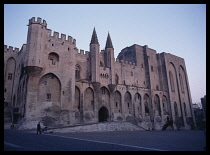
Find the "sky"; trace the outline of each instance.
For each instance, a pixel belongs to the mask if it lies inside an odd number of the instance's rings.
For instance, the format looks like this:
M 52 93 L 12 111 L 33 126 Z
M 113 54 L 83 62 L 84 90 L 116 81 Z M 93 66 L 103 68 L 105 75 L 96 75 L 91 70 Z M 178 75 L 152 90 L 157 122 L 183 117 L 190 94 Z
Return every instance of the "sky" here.
M 158 53 L 166 52 L 175 55 L 184 59 L 187 71 L 191 94 L 192 102 L 195 103 L 200 103 L 202 98 L 206 93 L 206 4 L 4 4 L 4 45 L 16 47 L 21 49 L 22 45 L 26 44 L 28 27 L 27 27 L 29 19 L 39 17 L 46 20 L 48 29 L 59 32 L 59 35 L 64 34 L 71 36 L 76 39 L 76 45 L 78 49 L 89 51 L 89 46 L 94 27 L 95 27 L 101 50 L 105 48 L 106 41 L 108 33 L 110 34 L 116 58 L 119 53 L 123 48 L 136 44 L 143 46 L 147 45 Z

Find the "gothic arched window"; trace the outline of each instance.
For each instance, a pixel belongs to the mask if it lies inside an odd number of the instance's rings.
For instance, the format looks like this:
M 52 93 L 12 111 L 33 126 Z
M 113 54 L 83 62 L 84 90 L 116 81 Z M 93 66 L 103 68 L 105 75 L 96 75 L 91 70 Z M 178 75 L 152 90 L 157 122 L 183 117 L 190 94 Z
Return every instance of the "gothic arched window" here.
M 48 60 L 52 61 L 50 62 L 53 66 L 54 65 L 58 62 L 59 62 L 59 55 L 57 53 L 53 52 L 51 52 L 48 56 Z
M 76 66 L 75 73 L 75 78 L 77 79 L 81 78 L 80 77 L 81 68 L 80 65 L 77 64 Z

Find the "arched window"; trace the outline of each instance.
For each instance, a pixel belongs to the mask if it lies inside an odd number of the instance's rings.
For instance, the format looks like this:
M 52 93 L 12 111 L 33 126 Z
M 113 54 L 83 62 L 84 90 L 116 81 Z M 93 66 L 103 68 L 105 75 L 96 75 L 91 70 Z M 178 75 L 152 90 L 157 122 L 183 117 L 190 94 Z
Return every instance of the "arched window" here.
M 105 78 L 108 78 L 109 77 L 107 73 L 105 74 Z
M 171 91 L 175 91 L 174 80 L 173 76 L 170 70 L 169 72 L 169 76 L 171 88 Z
M 50 60 L 50 64 L 55 65 L 56 65 L 57 62 L 59 62 L 59 55 L 57 53 L 53 52 L 51 52 L 48 56 L 48 60 Z
M 80 65 L 77 64 L 76 66 L 75 73 L 75 78 L 77 79 L 81 78 L 80 77 L 81 68 Z

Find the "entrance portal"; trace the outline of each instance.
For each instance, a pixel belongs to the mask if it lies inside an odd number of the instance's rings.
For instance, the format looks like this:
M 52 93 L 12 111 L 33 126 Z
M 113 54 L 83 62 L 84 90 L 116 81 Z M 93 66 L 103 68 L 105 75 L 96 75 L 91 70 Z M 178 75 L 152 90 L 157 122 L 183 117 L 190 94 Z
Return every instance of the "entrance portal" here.
M 99 122 L 103 122 L 108 120 L 108 109 L 107 108 L 103 106 L 103 108 L 102 106 L 99 110 L 99 115 L 98 113 L 99 118 Z

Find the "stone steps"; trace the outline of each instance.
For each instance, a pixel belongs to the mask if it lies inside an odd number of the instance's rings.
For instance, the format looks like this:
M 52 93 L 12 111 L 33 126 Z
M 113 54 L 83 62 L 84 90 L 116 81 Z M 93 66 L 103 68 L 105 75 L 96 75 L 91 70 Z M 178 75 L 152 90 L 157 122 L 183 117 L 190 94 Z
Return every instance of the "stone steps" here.
M 84 125 L 71 127 L 61 128 L 53 129 L 50 131 L 56 133 L 60 133 L 77 132 L 96 132 L 113 131 L 135 131 L 144 130 L 144 129 L 135 125 L 130 122 L 102 122 L 104 123 L 99 123 L 87 125 Z

